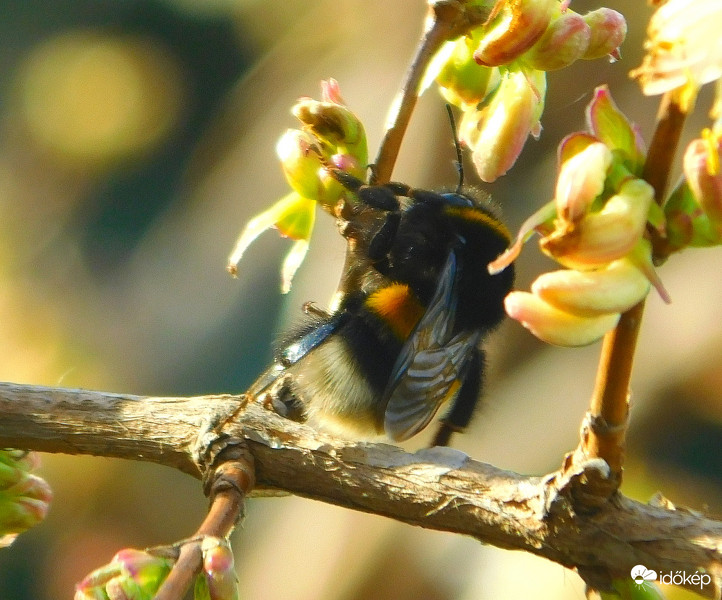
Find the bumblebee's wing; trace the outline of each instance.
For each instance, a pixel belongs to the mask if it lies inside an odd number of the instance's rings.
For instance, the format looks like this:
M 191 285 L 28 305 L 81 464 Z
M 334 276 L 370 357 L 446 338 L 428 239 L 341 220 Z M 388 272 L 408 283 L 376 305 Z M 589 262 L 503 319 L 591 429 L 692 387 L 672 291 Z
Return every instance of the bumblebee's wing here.
M 456 253 L 452 250 L 442 271 L 437 288 L 426 312 L 404 345 L 397 360 L 384 396 L 388 400 L 385 415 L 385 431 L 390 438 L 399 441 L 407 439 L 425 427 L 443 403 L 454 398 L 459 390 L 465 366 L 480 338 L 480 332 L 463 331 L 451 338 L 456 312 L 458 271 Z
M 263 392 L 288 368 L 300 360 L 334 333 L 348 321 L 349 316 L 347 312 L 343 311 L 331 315 L 321 320 L 302 334 L 297 336 L 281 350 L 277 354 L 275 361 L 251 386 L 247 392 L 253 395 L 257 395 Z

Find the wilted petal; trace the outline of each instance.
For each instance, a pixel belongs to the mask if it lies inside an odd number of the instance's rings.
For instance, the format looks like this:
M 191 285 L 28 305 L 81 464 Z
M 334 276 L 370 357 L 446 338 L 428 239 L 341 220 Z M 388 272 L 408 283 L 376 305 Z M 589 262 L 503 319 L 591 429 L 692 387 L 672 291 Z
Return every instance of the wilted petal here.
M 556 210 L 555 203 L 552 201 L 545 205 L 524 221 L 515 239 L 509 248 L 492 262 L 488 264 L 488 272 L 492 275 L 499 273 L 513 262 L 518 256 L 524 243 L 532 236 L 534 232 L 543 228 L 547 234 L 556 215 Z
M 282 234 L 298 241 L 303 240 L 308 241 L 311 235 L 315 218 L 315 202 L 292 192 L 280 200 L 270 208 L 252 219 L 246 226 L 238 239 L 235 247 L 229 258 L 228 269 L 233 275 L 237 276 L 237 266 L 244 253 L 253 241 L 263 232 L 273 227 L 278 227 Z
M 505 300 L 505 310 L 510 317 L 520 322 L 538 338 L 551 344 L 563 346 L 583 346 L 594 342 L 616 326 L 620 315 L 615 313 L 591 317 L 577 316 L 554 307 L 535 295 L 527 292 L 516 291 L 508 294 Z
M 671 303 L 671 298 L 655 269 L 652 257 L 652 244 L 648 239 L 642 238 L 626 258 L 630 262 L 641 272 L 656 290 L 662 300 L 667 304 Z
M 305 258 L 310 243 L 306 240 L 298 240 L 293 245 L 291 249 L 287 254 L 282 265 L 281 276 L 281 291 L 284 295 L 290 291 L 295 274 Z

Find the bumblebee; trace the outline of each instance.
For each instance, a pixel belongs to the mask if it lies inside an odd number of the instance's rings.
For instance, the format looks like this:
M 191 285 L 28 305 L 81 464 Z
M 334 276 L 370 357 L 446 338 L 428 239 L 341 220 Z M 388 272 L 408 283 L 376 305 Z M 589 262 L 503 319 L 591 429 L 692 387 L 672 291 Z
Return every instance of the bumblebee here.
M 462 430 L 468 425 L 481 391 L 485 358 L 479 342 L 504 318 L 503 299 L 513 287 L 513 267 L 491 276 L 486 266 L 510 245 L 510 232 L 485 203 L 461 191 L 461 183 L 454 193 L 440 193 L 413 188 L 401 183 L 368 185 L 347 173 L 330 166 L 326 168 L 351 193 L 357 195 L 360 211 L 378 225 L 357 225 L 364 220 L 351 217 L 341 231 L 349 242 L 345 285 L 341 286 L 340 300 L 330 314 L 308 306 L 305 321 L 281 339 L 272 368 L 250 389 L 253 394 L 270 390 L 274 405 L 280 412 L 325 428 L 363 438 L 385 434 L 394 441 L 405 441 L 426 427 L 442 406 L 449 406 L 432 444 L 446 445 L 453 432 Z

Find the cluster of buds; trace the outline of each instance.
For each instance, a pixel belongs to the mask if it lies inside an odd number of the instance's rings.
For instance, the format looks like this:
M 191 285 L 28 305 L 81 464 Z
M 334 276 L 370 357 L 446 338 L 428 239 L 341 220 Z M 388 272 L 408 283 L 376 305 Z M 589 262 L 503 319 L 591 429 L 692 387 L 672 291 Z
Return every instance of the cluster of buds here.
M 636 130 L 614 104 L 606 87 L 596 90 L 587 112 L 589 132 L 571 134 L 562 141 L 559 150 L 559 170 L 554 200 L 533 215 L 523 226 L 514 245 L 488 268 L 494 273 L 515 259 L 523 242 L 535 231 L 542 234 L 540 245 L 543 251 L 567 268 L 541 275 L 533 284 L 531 292 L 514 291 L 504 300 L 507 314 L 520 322 L 538 337 L 552 344 L 571 346 L 585 345 L 595 341 L 615 326 L 621 313 L 640 302 L 653 284 L 664 299 L 669 300 L 652 266 L 651 245 L 644 235 L 648 224 L 658 228 L 663 228 L 663 218 L 656 204 L 652 187 L 639 177 L 645 154 Z
M 280 139 L 276 148 L 286 179 L 293 190 L 267 210 L 253 218 L 243 230 L 229 259 L 228 270 L 235 276 L 237 272 L 237 265 L 246 250 L 259 235 L 270 228 L 276 228 L 282 236 L 290 238 L 294 242 L 282 265 L 282 290 L 284 294 L 290 290 L 292 279 L 306 254 L 315 221 L 316 205 L 333 214 L 339 201 L 345 194 L 345 188 L 328 173 L 325 165 L 330 164 L 363 179 L 368 161 L 367 139 L 362 123 L 346 106 L 341 97 L 337 82 L 332 79 L 322 83 L 322 99 L 318 101 L 308 98 L 301 98 L 291 110 L 301 123 L 301 129 L 288 129 Z
M 546 90 L 546 72 L 565 67 L 580 59 L 595 59 L 606 56 L 615 59 L 619 56 L 618 49 L 626 35 L 626 23 L 622 15 L 612 9 L 601 8 L 582 16 L 567 7 L 569 1 L 551 0 L 518 0 L 513 2 L 498 1 L 486 23 L 456 41 L 449 42 L 441 49 L 429 70 L 429 76 L 434 76 L 444 97 L 463 111 L 459 132 L 461 141 L 470 148 L 476 169 L 482 180 L 490 183 L 507 172 L 517 159 L 529 135 L 538 138 Z
M 159 588 L 168 575 L 174 563 L 174 559 L 154 555 L 148 552 L 134 549 L 125 549 L 118 552 L 108 564 L 95 570 L 76 586 L 74 600 L 125 600 L 130 599 L 139 600 L 152 599 Z
M 15 450 L 0 450 L 0 548 L 8 546 L 14 541 L 18 534 L 36 525 L 46 517 L 52 497 L 52 492 L 45 480 L 30 472 L 38 466 L 37 454 L 27 453 Z
M 75 600 L 152 600 L 174 566 L 175 558 L 134 549 L 124 549 L 117 553 L 108 564 L 94 571 L 76 586 Z M 195 578 L 194 600 L 238 600 L 238 589 L 234 566 L 233 556 L 228 540 L 207 535 L 201 542 L 203 561 L 203 571 Z

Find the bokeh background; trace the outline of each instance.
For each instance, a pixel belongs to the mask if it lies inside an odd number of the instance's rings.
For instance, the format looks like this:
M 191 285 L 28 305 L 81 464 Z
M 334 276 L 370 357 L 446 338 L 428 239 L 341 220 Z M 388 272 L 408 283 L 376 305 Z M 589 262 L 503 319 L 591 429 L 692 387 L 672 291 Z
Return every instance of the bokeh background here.
M 320 79 L 336 77 L 346 100 L 366 124 L 372 157 L 382 134 L 385 116 L 418 39 L 424 13 L 424 1 L 350 0 L 0 0 L 0 380 L 153 395 L 185 395 L 243 391 L 269 360 L 273 334 L 297 317 L 302 301 L 328 302 L 341 267 L 344 246 L 330 219 L 321 217 L 309 256 L 287 297 L 279 294 L 279 264 L 289 242 L 267 232 L 248 252 L 236 281 L 226 274 L 225 263 L 236 237 L 249 218 L 287 191 L 273 149 L 281 132 L 296 125 L 288 110 L 298 96 L 318 96 Z M 306 600 L 343 599 L 509 600 L 519 598 L 582 599 L 584 590 L 576 574 L 541 559 L 482 546 L 470 539 L 418 529 L 299 498 L 252 499 L 244 525 L 233 535 L 242 598 Z M 676 255 L 659 271 L 674 301 L 670 307 L 650 295 L 635 366 L 629 455 L 624 492 L 645 501 L 659 488 L 673 501 L 720 515 L 722 416 L 721 251 L 713 249 Z M 0 553 L 0 597 L 4 600 L 53 600 L 72 597 L 74 584 L 121 548 L 169 543 L 193 533 L 207 506 L 197 480 L 158 466 L 98 458 L 45 455 L 41 472 L 54 488 L 55 501 L 46 522 Z M 476 458 L 519 472 L 540 474 L 557 468 L 564 453 L 573 448 L 592 387 L 599 344 L 583 349 L 555 349 L 539 343 L 517 324 L 505 323 L 489 342 L 490 370 L 485 405 L 470 430 L 454 444 Z M 650 135 L 658 102 L 642 98 L 627 73 L 640 62 L 644 27 L 651 10 L 641 2 L 606 1 L 628 17 L 630 32 L 620 63 L 582 63 L 550 76 L 542 139 L 529 142 L 512 174 L 490 187 L 512 230 L 552 195 L 556 145 L 564 134 L 582 127 L 584 108 L 595 85 L 608 82 L 619 105 Z M 394 176 L 422 188 L 454 184 L 453 149 L 442 100 L 433 89 L 421 100 Z M 518 287 L 526 289 L 535 275 L 553 265 L 529 243 L 518 264 Z M 600 3 L 579 0 L 573 7 L 583 13 Z M 710 99 L 705 94 L 699 101 L 701 125 Z M 407 446 L 413 450 L 428 441 L 423 437 Z

